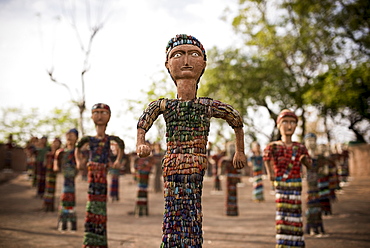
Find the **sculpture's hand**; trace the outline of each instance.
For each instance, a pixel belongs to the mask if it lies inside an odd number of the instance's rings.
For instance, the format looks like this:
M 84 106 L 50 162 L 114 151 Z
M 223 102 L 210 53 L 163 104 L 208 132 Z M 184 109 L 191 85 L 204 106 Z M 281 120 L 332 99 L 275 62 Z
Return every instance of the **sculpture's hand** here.
M 276 178 L 274 174 L 270 174 L 269 178 L 271 182 L 274 182 Z
M 242 152 L 237 152 L 239 151 L 235 152 L 233 159 L 233 164 L 234 168 L 240 169 L 246 166 L 247 164 L 247 159 L 244 153 Z
M 110 166 L 114 169 L 120 169 L 121 163 L 120 165 L 120 161 L 116 161 L 118 160 L 114 161 L 114 163 Z
M 88 161 L 88 158 L 83 156 L 84 157 L 77 158 L 76 156 L 76 167 L 78 170 L 82 170 L 85 169 Z
M 143 144 L 142 145 L 138 145 L 136 150 L 137 154 L 140 158 L 149 156 L 151 152 L 151 148 L 147 145 Z
M 300 161 L 303 165 L 307 167 L 307 169 L 311 169 L 311 162 L 306 155 L 301 155 L 300 157 Z

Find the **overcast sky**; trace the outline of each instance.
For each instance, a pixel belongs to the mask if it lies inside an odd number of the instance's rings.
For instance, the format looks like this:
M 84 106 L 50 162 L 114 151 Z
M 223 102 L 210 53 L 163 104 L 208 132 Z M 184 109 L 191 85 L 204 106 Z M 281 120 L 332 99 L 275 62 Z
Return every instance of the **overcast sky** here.
M 180 1 L 163 0 L 153 1 L 149 0 L 121 1 L 107 0 L 100 4 L 91 4 L 91 24 L 110 16 L 103 28 L 97 35 L 94 41 L 90 62 L 92 68 L 86 75 L 86 86 L 87 104 L 91 105 L 97 101 L 107 102 L 117 98 L 124 99 L 125 95 L 130 96 L 136 92 L 137 88 L 144 88 L 152 76 L 164 68 L 164 53 L 167 42 L 170 38 L 179 33 L 187 33 L 195 36 L 203 43 L 206 49 L 216 45 L 220 47 L 225 47 L 232 44 L 235 36 L 230 25 L 220 19 L 224 9 L 233 1 L 224 0 Z M 68 92 L 61 87 L 51 83 L 45 71 L 53 67 L 55 75 L 58 81 L 69 84 L 71 89 L 80 91 L 80 76 L 83 59 L 76 36 L 68 22 L 72 12 L 71 1 L 55 0 L 27 0 L 0 0 L 0 88 L 0 106 L 42 107 L 46 105 L 50 108 L 54 106 L 59 106 L 70 99 Z M 86 45 L 88 39 L 84 5 L 77 6 L 76 15 L 76 20 L 82 39 Z
M 235 9 L 237 0 L 190 0 L 186 1 L 176 0 L 146 0 L 124 1 L 113 0 L 95 1 L 91 0 L 91 13 L 89 21 L 93 24 L 108 17 L 103 27 L 94 40 L 90 62 L 91 67 L 85 78 L 86 82 L 86 103 L 88 110 L 94 103 L 101 102 L 109 104 L 112 109 L 112 117 L 107 132 L 127 137 L 127 119 L 115 117 L 115 113 L 123 112 L 127 106 L 126 101 L 140 96 L 140 91 L 149 85 L 153 76 L 164 70 L 165 48 L 168 40 L 177 34 L 184 33 L 193 35 L 201 41 L 207 50 L 215 46 L 225 48 L 234 44 L 237 40 L 230 24 L 220 19 L 225 8 Z M 57 0 L 0 0 L 0 107 L 20 107 L 25 109 L 36 107 L 46 112 L 57 107 L 66 106 L 72 97 L 66 89 L 51 82 L 46 72 L 53 67 L 55 78 L 60 82 L 68 84 L 75 99 L 81 91 L 80 75 L 82 68 L 83 58 L 76 35 L 70 25 L 73 16 L 83 41 L 87 45 L 88 27 L 85 9 L 85 1 Z

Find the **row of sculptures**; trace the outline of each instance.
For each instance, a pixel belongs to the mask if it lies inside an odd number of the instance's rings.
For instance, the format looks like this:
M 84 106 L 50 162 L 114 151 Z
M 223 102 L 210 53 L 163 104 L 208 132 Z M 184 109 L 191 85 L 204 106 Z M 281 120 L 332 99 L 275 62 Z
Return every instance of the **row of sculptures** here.
M 148 214 L 147 194 L 148 180 L 151 169 L 149 164 L 157 164 L 156 173 L 164 182 L 154 185 L 157 189 L 162 188 L 164 200 L 161 247 L 202 247 L 203 241 L 202 220 L 202 198 L 203 180 L 208 170 L 209 161 L 216 161 L 215 189 L 220 186 L 218 175 L 225 173 L 227 182 L 227 215 L 238 215 L 236 185 L 239 181 L 240 171 L 248 165 L 248 160 L 253 168 L 255 191 L 254 196 L 256 201 L 263 201 L 262 178 L 264 174 L 269 178 L 276 197 L 276 247 L 305 247 L 302 212 L 302 175 L 306 173 L 309 186 L 309 220 L 307 224 L 308 232 L 320 233 L 324 231 L 318 212 L 320 204 L 320 188 L 324 183 L 322 174 L 331 173 L 331 167 L 325 156 L 318 154 L 314 145 L 316 138 L 313 134 L 305 137 L 305 144 L 291 140 L 298 123 L 298 117 L 293 111 L 286 109 L 282 110 L 276 121 L 282 139 L 270 143 L 261 151 L 257 144 L 252 145 L 253 156 L 248 159 L 245 153 L 243 125 L 243 120 L 239 112 L 230 105 L 207 97 L 196 97 L 200 79 L 205 70 L 207 61 L 206 51 L 200 41 L 191 35 L 179 34 L 168 41 L 165 51 L 165 66 L 175 84 L 178 96 L 174 99 L 162 98 L 149 103 L 137 122 L 137 138 L 135 160 L 135 178 L 138 183 L 138 194 L 135 214 L 139 216 Z M 62 171 L 64 178 L 60 207 L 59 224 L 61 230 L 65 230 L 70 221 L 72 230 L 76 230 L 75 195 L 75 185 L 74 181 L 77 171 L 81 171 L 88 182 L 83 247 L 108 247 L 107 230 L 107 195 L 108 191 L 107 174 L 112 174 L 111 191 L 112 200 L 118 200 L 118 178 L 125 156 L 123 139 L 105 133 L 112 112 L 108 104 L 98 103 L 91 107 L 91 118 L 95 125 L 96 134 L 79 138 L 77 129 L 71 129 L 66 135 L 67 144 L 61 149 L 61 140 L 55 139 L 49 148 L 46 144 L 46 137 L 41 138 L 39 144 L 28 149 L 30 154 L 35 154 L 35 183 L 38 195 L 43 197 L 45 210 L 54 211 L 54 204 L 51 200 L 55 190 L 55 172 Z M 228 147 L 228 156 L 212 157 L 207 148 L 211 118 L 220 118 L 226 121 L 235 133 L 235 139 Z M 153 148 L 146 139 L 146 134 L 161 114 L 166 122 L 166 148 L 160 158 L 153 153 Z M 153 163 L 147 157 L 156 160 Z

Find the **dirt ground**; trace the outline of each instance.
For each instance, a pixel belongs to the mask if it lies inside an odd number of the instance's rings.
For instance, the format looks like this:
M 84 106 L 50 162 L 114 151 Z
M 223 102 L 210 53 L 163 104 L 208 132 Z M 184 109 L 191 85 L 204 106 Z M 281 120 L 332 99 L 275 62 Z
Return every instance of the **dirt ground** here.
M 61 233 L 57 229 L 57 212 L 41 212 L 42 200 L 35 197 L 36 189 L 31 187 L 31 183 L 25 174 L 9 174 L 1 175 L 0 179 L 9 178 L 0 184 L 0 247 L 15 248 L 82 247 L 84 216 L 88 184 L 79 177 L 76 181 L 77 197 L 78 230 L 74 233 L 70 232 Z M 270 191 L 269 181 L 264 180 L 264 192 L 266 201 L 262 203 L 256 203 L 251 200 L 252 184 L 249 177 L 243 177 L 242 182 L 238 187 L 239 217 L 229 217 L 225 215 L 225 191 L 213 191 L 213 178 L 205 177 L 202 204 L 203 202 L 203 214 L 204 248 L 249 248 L 270 248 L 275 246 L 275 209 L 274 196 Z M 311 248 L 319 247 L 326 248 L 348 248 L 353 247 L 360 248 L 370 247 L 370 178 L 366 177 L 352 178 L 338 195 L 338 201 L 333 204 L 333 215 L 329 217 L 324 217 L 324 225 L 327 235 L 320 237 L 305 235 L 306 247 Z M 133 248 L 158 248 L 161 240 L 161 225 L 163 209 L 163 198 L 162 193 L 149 192 L 149 216 L 138 218 L 132 215 L 136 193 L 136 187 L 131 175 L 120 176 L 120 202 L 108 202 L 108 240 L 110 248 L 122 247 Z M 57 188 L 56 199 L 60 196 L 62 181 L 61 174 L 57 179 Z M 223 177 L 222 186 L 225 190 L 225 181 Z

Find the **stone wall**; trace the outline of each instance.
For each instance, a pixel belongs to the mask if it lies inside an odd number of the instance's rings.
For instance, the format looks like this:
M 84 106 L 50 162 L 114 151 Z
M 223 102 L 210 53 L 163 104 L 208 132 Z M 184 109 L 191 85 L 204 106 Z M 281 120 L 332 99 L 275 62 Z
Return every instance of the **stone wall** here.
M 24 152 L 23 148 L 17 147 L 12 149 L 11 161 L 11 169 L 15 171 L 21 172 L 26 170 L 26 155 Z M 6 150 L 4 144 L 0 144 L 0 170 L 3 170 L 5 167 Z
M 349 172 L 351 177 L 355 177 L 370 176 L 370 144 L 354 144 L 349 146 L 350 155 L 349 162 Z

